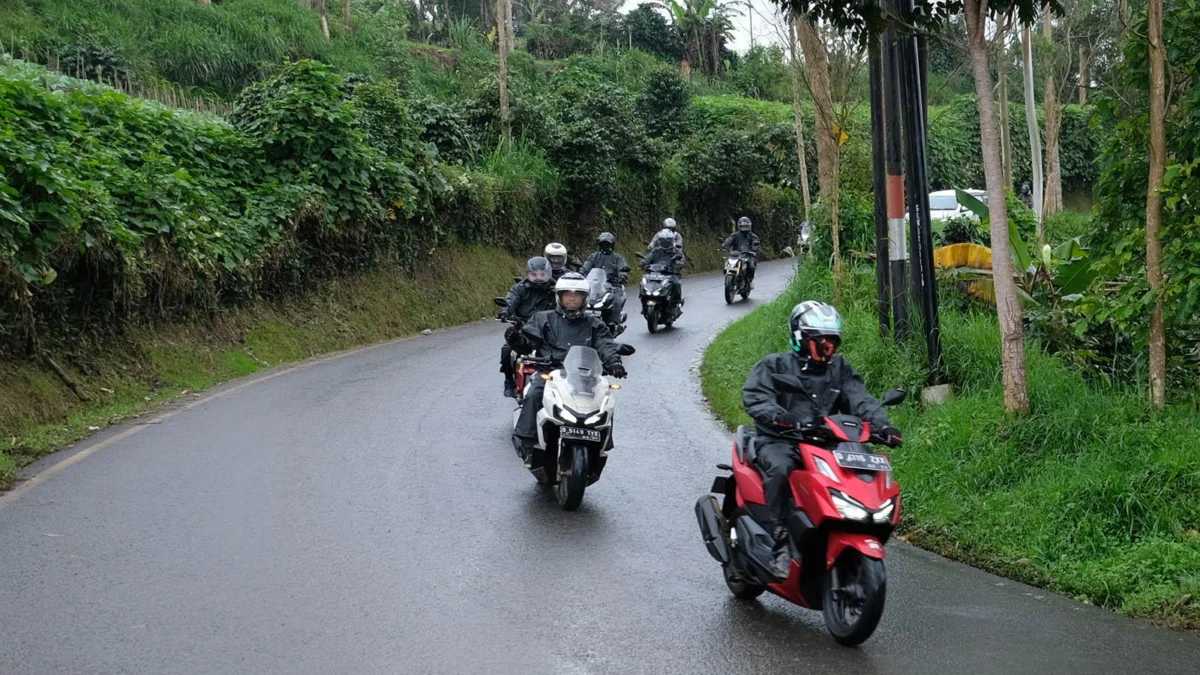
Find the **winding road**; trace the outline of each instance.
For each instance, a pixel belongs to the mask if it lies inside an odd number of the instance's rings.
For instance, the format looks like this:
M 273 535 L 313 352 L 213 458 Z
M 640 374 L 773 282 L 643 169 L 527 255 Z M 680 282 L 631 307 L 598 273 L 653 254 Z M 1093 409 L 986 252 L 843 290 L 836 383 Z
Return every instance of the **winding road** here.
M 616 445 L 602 479 L 588 490 L 580 512 L 562 513 L 523 468 L 507 440 L 511 418 L 496 365 L 502 327 L 490 322 L 404 339 L 240 381 L 95 438 L 32 468 L 32 479 L 0 498 L 0 674 L 441 673 L 722 675 L 760 673 L 1200 673 L 1200 638 L 1167 631 L 978 571 L 896 542 L 889 547 L 889 602 L 877 634 L 860 649 L 839 648 L 826 633 L 820 615 L 769 596 L 747 603 L 732 599 L 700 539 L 692 508 L 729 452 L 728 437 L 703 405 L 695 370 L 704 346 L 726 322 L 752 308 L 756 301 L 725 306 L 717 275 L 686 278 L 687 307 L 676 328 L 651 336 L 634 314 L 624 338 L 640 350 L 626 361 L 631 374 L 618 398 Z M 782 291 L 792 268 L 783 261 L 760 266 L 756 302 Z

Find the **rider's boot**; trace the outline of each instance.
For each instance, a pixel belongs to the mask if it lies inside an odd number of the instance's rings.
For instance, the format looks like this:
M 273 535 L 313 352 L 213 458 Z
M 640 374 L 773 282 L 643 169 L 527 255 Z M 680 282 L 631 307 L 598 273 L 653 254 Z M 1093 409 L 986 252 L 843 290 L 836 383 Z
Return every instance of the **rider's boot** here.
M 773 532 L 775 543 L 772 553 L 772 559 L 771 572 L 777 581 L 783 582 L 790 576 L 791 556 L 787 529 L 783 526 L 776 526 Z
M 516 385 L 513 377 L 506 377 L 504 387 L 504 396 L 510 398 L 517 398 Z

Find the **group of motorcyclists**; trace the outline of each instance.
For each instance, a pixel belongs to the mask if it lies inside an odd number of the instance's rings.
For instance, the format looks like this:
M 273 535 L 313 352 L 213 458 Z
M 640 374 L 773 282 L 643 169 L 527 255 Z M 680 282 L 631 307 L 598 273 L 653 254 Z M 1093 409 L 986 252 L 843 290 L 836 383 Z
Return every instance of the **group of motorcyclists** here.
M 836 309 L 822 302 L 808 301 L 795 306 L 788 325 L 790 351 L 765 356 L 751 372 L 742 393 L 746 411 L 755 422 L 760 439 L 757 463 L 764 476 L 764 491 L 776 543 L 773 573 L 780 579 L 787 578 L 790 555 L 783 520 L 789 504 L 788 475 L 796 468 L 800 458 L 786 434 L 841 410 L 868 420 L 888 444 L 899 445 L 901 434 L 890 426 L 885 410 L 867 390 L 861 378 L 837 352 L 841 339 L 842 320 Z M 573 346 L 592 347 L 599 355 L 605 371 L 616 379 L 628 376 L 606 320 L 587 312 L 589 285 L 584 275 L 599 268 L 623 295 L 616 313 L 624 303 L 623 288 L 630 267 L 615 249 L 616 237 L 607 231 L 597 238 L 597 249 L 582 264 L 572 261 L 565 246 L 558 242 L 547 245 L 543 255 L 528 259 L 525 277 L 510 288 L 499 318 L 510 322 L 501 352 L 505 396 L 516 398 L 513 370 L 514 356 L 537 352 L 559 362 Z M 686 262 L 676 220 L 668 217 L 650 242 L 640 264 L 645 271 L 657 265 L 675 278 L 676 303 L 682 304 L 680 277 Z M 544 379 L 532 378 L 513 431 L 513 444 L 528 466 L 537 437 L 536 420 L 543 403 Z M 752 282 L 761 245 L 748 217 L 741 217 L 721 248 L 749 254 L 748 274 Z M 777 390 L 773 375 L 781 373 L 799 377 L 807 395 Z

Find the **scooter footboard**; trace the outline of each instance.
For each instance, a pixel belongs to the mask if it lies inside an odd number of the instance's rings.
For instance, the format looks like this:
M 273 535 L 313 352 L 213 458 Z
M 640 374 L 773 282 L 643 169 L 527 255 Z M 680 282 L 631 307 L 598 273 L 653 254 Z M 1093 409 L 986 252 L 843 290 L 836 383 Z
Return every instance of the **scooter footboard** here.
M 828 541 L 826 554 L 828 567 L 832 566 L 846 549 L 853 549 L 867 557 L 882 560 L 885 556 L 885 549 L 877 537 L 867 534 L 835 531 L 830 534 Z
M 705 495 L 698 500 L 695 506 L 695 510 L 701 532 L 707 548 L 711 556 L 722 564 L 730 563 L 730 553 L 725 535 L 726 527 L 726 522 L 720 511 L 717 499 L 710 495 Z

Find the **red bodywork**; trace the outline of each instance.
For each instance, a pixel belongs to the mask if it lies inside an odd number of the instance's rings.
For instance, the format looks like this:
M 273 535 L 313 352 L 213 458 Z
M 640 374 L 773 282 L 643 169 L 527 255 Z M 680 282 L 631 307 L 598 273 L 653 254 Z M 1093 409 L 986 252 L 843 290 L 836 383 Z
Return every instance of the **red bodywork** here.
M 827 537 L 825 544 L 825 568 L 831 567 L 843 551 L 850 547 L 869 557 L 884 559 L 883 543 L 875 536 L 838 527 L 846 521 L 835 507 L 829 490 L 834 488 L 872 510 L 879 510 L 890 498 L 896 500 L 891 520 L 893 526 L 900 521 L 900 486 L 886 473 L 878 473 L 872 483 L 860 479 L 853 470 L 840 468 L 829 449 L 802 442 L 797 445 L 803 460 L 803 468 L 792 473 L 789 478 L 795 503 L 811 520 L 815 529 L 820 530 L 824 524 Z M 765 504 L 762 475 L 756 467 L 741 461 L 735 439 L 732 464 L 736 490 L 736 504 L 743 508 L 746 503 Z M 793 560 L 789 577 L 786 581 L 768 586 L 772 592 L 801 606 L 810 607 L 814 604 L 805 598 L 801 588 L 802 571 L 800 562 Z M 865 443 L 870 440 L 870 425 L 863 421 L 860 438 L 849 438 L 842 427 L 827 419 L 827 425 L 835 437 L 843 441 Z M 817 458 L 825 462 L 839 480 L 832 480 L 817 469 Z

